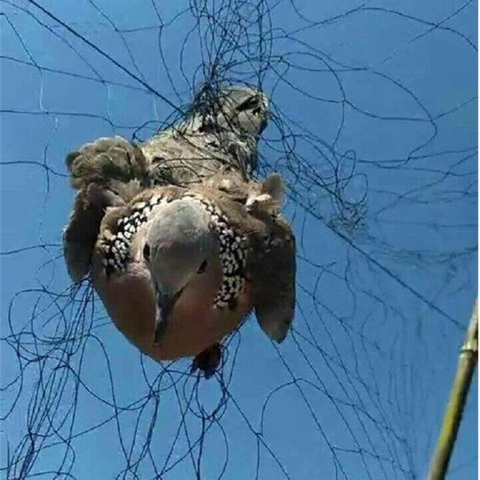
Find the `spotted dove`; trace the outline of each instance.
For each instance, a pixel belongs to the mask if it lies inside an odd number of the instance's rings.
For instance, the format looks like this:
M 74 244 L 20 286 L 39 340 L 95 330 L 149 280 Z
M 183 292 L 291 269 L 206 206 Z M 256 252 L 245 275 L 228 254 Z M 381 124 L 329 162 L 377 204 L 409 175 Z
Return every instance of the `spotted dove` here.
M 143 352 L 157 360 L 197 355 L 193 366 L 203 370 L 207 378 L 212 375 L 220 361 L 221 351 L 217 343 L 241 324 L 250 311 L 254 310 L 263 330 L 275 341 L 283 342 L 293 317 L 295 297 L 295 242 L 291 229 L 279 213 L 284 188 L 280 175 L 274 174 L 261 183 L 251 178 L 257 164 L 257 143 L 268 119 L 268 103 L 264 95 L 251 87 L 230 87 L 209 98 L 199 98 L 185 120 L 138 146 L 119 137 L 99 139 L 66 156 L 72 186 L 79 190 L 69 224 L 64 233 L 64 249 L 68 272 L 75 282 L 90 273 L 95 287 L 114 323 L 125 336 Z
M 295 292 L 295 240 L 288 223 L 279 215 L 274 193 L 267 190 L 279 180 L 266 180 L 266 187 L 258 184 L 258 196 L 270 196 L 270 201 L 261 201 L 253 211 L 245 203 L 233 198 L 227 192 L 200 184 L 186 188 L 173 186 L 159 187 L 144 191 L 125 206 L 108 208 L 93 255 L 93 283 L 109 314 L 120 331 L 144 353 L 158 361 L 196 355 L 214 345 L 238 327 L 253 309 L 261 327 L 271 339 L 282 343 L 287 333 L 294 314 Z M 251 192 L 252 185 L 244 187 Z

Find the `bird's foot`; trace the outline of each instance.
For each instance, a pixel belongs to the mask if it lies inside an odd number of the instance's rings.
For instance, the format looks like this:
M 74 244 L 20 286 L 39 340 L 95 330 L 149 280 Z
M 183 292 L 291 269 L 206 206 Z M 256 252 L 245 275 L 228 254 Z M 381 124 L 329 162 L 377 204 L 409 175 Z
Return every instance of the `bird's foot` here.
M 211 378 L 215 373 L 221 361 L 222 352 L 220 343 L 215 343 L 195 356 L 192 363 L 191 370 L 192 373 L 199 370 L 204 374 L 205 379 Z

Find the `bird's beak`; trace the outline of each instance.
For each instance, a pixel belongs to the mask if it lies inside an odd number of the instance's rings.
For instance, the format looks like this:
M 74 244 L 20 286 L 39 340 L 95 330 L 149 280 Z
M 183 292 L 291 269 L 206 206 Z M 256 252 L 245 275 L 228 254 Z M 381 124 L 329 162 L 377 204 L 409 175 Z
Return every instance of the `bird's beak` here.
M 159 343 L 167 328 L 168 324 L 169 317 L 170 317 L 174 307 L 180 296 L 183 290 L 183 288 L 179 290 L 179 291 L 172 295 L 165 294 L 161 292 L 161 290 L 157 289 L 157 312 L 155 322 L 154 343 L 155 345 Z

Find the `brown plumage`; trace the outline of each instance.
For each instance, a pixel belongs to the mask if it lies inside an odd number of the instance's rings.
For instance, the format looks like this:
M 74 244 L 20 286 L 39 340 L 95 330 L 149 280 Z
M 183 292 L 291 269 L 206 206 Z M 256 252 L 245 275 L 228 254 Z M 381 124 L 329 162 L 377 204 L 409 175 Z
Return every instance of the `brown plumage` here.
M 67 155 L 66 163 L 70 174 L 70 182 L 73 188 L 79 190 L 76 196 L 69 222 L 63 234 L 64 250 L 68 272 L 74 281 L 78 281 L 88 274 L 90 268 L 92 251 L 98 236 L 100 224 L 107 207 L 125 204 L 146 187 L 147 175 L 147 164 L 141 150 L 136 146 L 119 137 L 101 138 L 92 143 L 87 144 L 78 150 Z

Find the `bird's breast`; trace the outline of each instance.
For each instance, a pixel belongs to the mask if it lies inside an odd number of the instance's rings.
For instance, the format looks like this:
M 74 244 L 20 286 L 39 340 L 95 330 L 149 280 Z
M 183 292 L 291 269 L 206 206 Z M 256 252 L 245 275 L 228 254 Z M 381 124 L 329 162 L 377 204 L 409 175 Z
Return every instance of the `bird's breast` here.
M 154 328 L 157 309 L 155 293 L 149 272 L 143 262 L 131 262 L 125 273 L 107 278 L 102 267 L 95 268 L 93 278 L 94 286 L 113 322 L 126 338 L 145 354 L 158 361 L 194 356 L 234 331 L 248 314 L 252 308 L 247 283 L 234 307 L 218 308 L 214 306 L 214 300 L 221 282 L 221 277 L 217 280 L 213 277 L 200 278 L 185 289 L 175 306 L 160 343 L 154 346 Z

